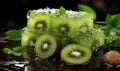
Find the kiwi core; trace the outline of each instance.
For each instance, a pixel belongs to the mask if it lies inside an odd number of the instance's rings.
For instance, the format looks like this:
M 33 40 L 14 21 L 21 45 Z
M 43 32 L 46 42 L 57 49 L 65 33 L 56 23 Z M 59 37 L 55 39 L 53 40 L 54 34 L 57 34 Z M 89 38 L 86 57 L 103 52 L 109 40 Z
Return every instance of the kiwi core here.
M 34 46 L 35 44 L 36 43 L 32 40 L 30 40 L 29 44 L 30 46 Z
M 70 56 L 74 57 L 78 57 L 82 56 L 82 52 L 77 50 L 72 51 L 70 52 Z
M 36 24 L 35 28 L 36 26 L 36 28 L 41 30 L 45 30 L 46 27 L 46 23 L 43 21 L 38 21 Z
M 62 33 L 67 33 L 69 31 L 68 26 L 64 24 L 65 25 L 60 25 L 59 27 L 59 31 Z
M 86 33 L 86 32 L 88 29 L 89 28 L 85 25 L 84 25 L 80 27 L 79 31 L 85 33 Z
M 43 42 L 42 46 L 41 44 L 42 48 L 41 49 L 45 51 L 49 49 L 50 47 L 50 43 L 48 42 Z

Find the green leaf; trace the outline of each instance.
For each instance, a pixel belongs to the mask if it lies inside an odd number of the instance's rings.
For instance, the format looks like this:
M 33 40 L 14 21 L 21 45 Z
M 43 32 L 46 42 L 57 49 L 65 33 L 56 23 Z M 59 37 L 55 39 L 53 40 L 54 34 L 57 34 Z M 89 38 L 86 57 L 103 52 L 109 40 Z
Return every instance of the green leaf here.
M 62 5 L 59 10 L 60 14 L 65 14 L 66 12 L 66 10 Z
M 107 14 L 105 22 L 107 23 L 106 26 L 105 33 L 108 37 L 108 35 L 114 37 L 120 36 L 120 14 L 112 14 L 114 15 Z
M 89 13 L 92 13 L 94 16 L 94 21 L 96 18 L 96 12 L 90 7 L 86 5 L 81 4 L 77 4 L 79 12 L 80 11 L 85 11 Z
M 19 46 L 13 47 L 13 49 L 7 48 L 5 48 L 3 49 L 4 53 L 11 55 L 19 56 L 23 55 L 24 47 Z
M 13 50 L 13 54 L 17 56 L 21 56 L 23 54 L 24 48 L 20 46 L 16 46 L 18 47 L 14 47 Z
M 9 30 L 5 32 L 6 36 L 6 39 L 11 40 L 17 41 L 21 40 L 21 30 L 17 30 L 14 29 L 10 30 Z
M 106 19 L 106 22 L 110 24 L 113 28 L 120 29 L 120 14 L 117 14 L 113 15 L 107 16 L 111 19 L 107 21 Z
M 12 50 L 9 48 L 5 48 L 3 49 L 4 53 L 8 54 L 12 54 Z

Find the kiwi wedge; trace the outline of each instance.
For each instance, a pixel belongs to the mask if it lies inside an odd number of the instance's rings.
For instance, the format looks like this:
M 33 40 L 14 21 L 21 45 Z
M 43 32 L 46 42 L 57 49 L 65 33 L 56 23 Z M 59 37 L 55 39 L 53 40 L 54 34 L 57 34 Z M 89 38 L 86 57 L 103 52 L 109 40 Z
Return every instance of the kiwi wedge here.
M 66 62 L 66 63 L 75 64 L 75 65 L 78 64 L 83 64 L 87 62 L 88 62 L 91 57 L 92 54 L 90 49 L 85 47 L 78 44 L 70 44 L 68 45 L 61 50 L 61 56 L 62 60 Z
M 36 41 L 35 45 L 35 49 L 34 49 L 37 55 L 40 57 L 46 58 L 51 56 L 56 52 L 57 46 L 58 45 L 57 42 L 56 38 L 53 36 L 49 34 L 45 34 L 40 36 L 39 36 Z

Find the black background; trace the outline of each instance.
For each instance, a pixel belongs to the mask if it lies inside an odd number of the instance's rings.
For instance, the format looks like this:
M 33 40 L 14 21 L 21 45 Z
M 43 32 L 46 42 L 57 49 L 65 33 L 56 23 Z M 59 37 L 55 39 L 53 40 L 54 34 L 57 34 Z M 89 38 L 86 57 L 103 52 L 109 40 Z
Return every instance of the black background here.
M 58 7 L 63 6 L 65 9 L 78 10 L 77 8 L 77 4 L 85 4 L 91 7 L 95 10 L 97 14 L 97 18 L 96 20 L 100 21 L 104 21 L 107 13 L 116 14 L 114 13 L 120 13 L 119 10 L 120 12 L 120 8 L 119 5 L 120 1 L 118 0 L 3 0 L 5 1 L 1 1 L 0 4 L 1 5 L 0 8 L 1 9 L 0 12 L 0 27 L 3 28 L 3 27 L 10 28 L 21 28 L 27 25 L 27 24 L 26 20 L 27 22 L 26 14 L 28 10 L 43 8 L 47 7 L 54 8 L 60 8 Z

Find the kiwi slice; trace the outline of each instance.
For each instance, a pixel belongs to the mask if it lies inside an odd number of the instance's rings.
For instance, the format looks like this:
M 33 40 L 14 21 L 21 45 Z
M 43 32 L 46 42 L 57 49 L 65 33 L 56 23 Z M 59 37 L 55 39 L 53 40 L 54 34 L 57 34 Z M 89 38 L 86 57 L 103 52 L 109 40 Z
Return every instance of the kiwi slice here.
M 83 64 L 87 62 L 88 60 L 89 62 L 89 58 L 90 59 L 92 54 L 90 49 L 80 45 L 76 44 L 70 44 L 68 45 L 61 50 L 61 56 L 62 60 L 68 63 L 73 64 Z
M 36 38 L 40 35 L 39 34 L 34 32 L 28 31 L 27 27 L 24 32 L 22 34 L 21 43 L 22 47 L 30 46 L 34 47 Z
M 33 31 L 34 32 L 43 34 L 44 33 L 48 33 L 50 28 L 50 15 L 48 14 L 40 13 L 36 13 L 32 15 L 31 15 L 27 22 L 27 27 L 29 31 Z
M 63 17 L 56 16 L 52 18 L 51 23 L 51 29 L 50 30 L 51 34 L 58 36 L 66 36 L 69 32 L 71 28 L 68 18 L 67 20 L 66 17 L 62 16 Z
M 87 48 L 91 49 L 92 41 L 92 36 L 90 36 L 87 34 L 84 35 L 79 37 L 78 37 L 74 39 L 72 40 L 74 40 L 73 43 L 76 43 L 81 45 Z
M 70 33 L 68 33 L 68 36 L 72 38 L 75 38 L 85 34 L 89 32 L 89 31 L 93 29 L 93 20 L 91 16 L 92 15 L 90 15 L 86 13 L 87 14 L 81 15 L 79 16 L 81 17 L 76 17 L 68 19 L 72 21 L 70 21 L 71 24 L 70 25 L 72 26 L 70 30 Z
M 44 58 L 52 56 L 55 52 L 57 48 L 57 41 L 55 37 L 49 34 L 45 34 L 40 36 L 39 36 L 36 41 L 35 45 L 35 49 L 34 49 L 36 53 L 37 53 L 39 57 L 44 57 L 42 58 L 46 57 Z
M 94 29 L 92 32 L 91 30 L 93 37 L 92 36 L 93 41 L 92 39 L 92 44 L 91 49 L 94 50 L 98 47 L 102 46 L 103 44 L 104 46 L 104 40 L 105 36 L 103 31 L 99 29 Z

